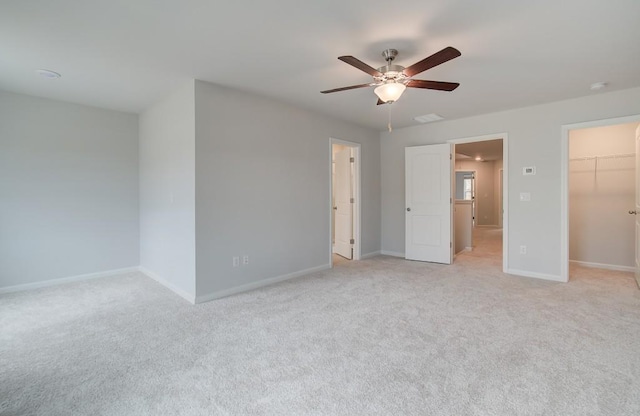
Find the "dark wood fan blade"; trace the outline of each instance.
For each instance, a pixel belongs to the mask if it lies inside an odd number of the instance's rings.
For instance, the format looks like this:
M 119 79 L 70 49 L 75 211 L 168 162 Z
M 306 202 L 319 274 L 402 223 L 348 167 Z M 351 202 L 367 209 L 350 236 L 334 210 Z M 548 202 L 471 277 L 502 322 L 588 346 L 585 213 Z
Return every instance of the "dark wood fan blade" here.
M 452 47 L 446 47 L 440 51 L 406 68 L 403 72 L 407 77 L 411 77 L 417 74 L 446 62 L 457 57 L 461 55 L 460 51 Z
M 330 93 L 348 90 L 354 89 L 368 87 L 372 85 L 370 84 L 358 84 L 360 85 L 356 85 L 338 88 L 333 89 L 329 90 L 321 91 L 321 93 L 325 94 Z
M 377 105 L 385 104 L 387 103 L 383 101 L 379 98 L 378 97 Z
M 461 84 L 457 83 L 445 82 L 424 80 L 411 80 L 407 83 L 407 87 L 429 89 L 445 91 L 453 91 Z
M 367 73 L 372 76 L 376 77 L 378 76 L 382 76 L 382 73 L 372 67 L 352 56 L 339 56 L 338 59 L 358 69 Z

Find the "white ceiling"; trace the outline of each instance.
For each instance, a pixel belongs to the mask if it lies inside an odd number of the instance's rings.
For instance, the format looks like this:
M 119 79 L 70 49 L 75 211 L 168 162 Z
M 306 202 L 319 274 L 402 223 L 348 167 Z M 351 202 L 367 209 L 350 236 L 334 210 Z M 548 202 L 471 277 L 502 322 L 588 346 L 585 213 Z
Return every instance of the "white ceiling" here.
M 394 3 L 377 0 L 324 0 L 320 1 L 274 0 L 267 2 L 192 0 L 55 0 L 5 0 L 0 3 L 0 89 L 131 112 L 142 111 L 188 79 L 195 78 L 259 94 L 381 130 L 387 126 L 388 106 L 377 106 L 372 88 L 322 95 L 321 90 L 369 82 L 371 77 L 336 59 L 341 55 L 352 55 L 375 67 L 383 65 L 381 51 L 390 47 L 400 50 L 396 63 L 407 66 L 449 45 L 461 50 L 462 56 L 415 77 L 462 83 L 454 92 L 409 89 L 391 109 L 394 128 L 416 124 L 412 117 L 433 112 L 450 119 L 640 86 L 640 1 L 636 0 L 482 0 L 406 0 Z M 40 67 L 60 72 L 63 78 L 53 81 L 38 77 L 33 72 Z M 588 86 L 598 81 L 608 82 L 610 87 L 595 93 Z
M 502 139 L 498 139 L 496 140 L 489 140 L 467 143 L 455 144 L 456 160 L 472 159 L 473 160 L 478 157 L 485 161 L 503 160 L 503 146 Z

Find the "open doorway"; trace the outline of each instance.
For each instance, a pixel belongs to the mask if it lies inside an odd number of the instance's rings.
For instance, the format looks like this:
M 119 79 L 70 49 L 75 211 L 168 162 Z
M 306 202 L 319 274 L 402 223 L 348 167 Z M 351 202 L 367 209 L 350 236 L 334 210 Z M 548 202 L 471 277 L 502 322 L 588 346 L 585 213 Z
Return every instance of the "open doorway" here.
M 331 138 L 330 142 L 331 150 L 331 203 L 330 207 L 331 225 L 330 235 L 331 241 L 330 261 L 332 266 L 336 262 L 360 260 L 360 144 Z
M 567 174 L 567 194 L 568 262 L 572 264 L 567 269 L 567 280 L 580 266 L 608 270 L 634 272 L 636 260 L 636 249 L 635 216 L 630 214 L 634 211 L 636 204 L 636 131 L 639 126 L 640 118 L 633 121 L 619 123 L 621 119 L 605 121 L 600 125 L 580 127 L 575 126 L 567 131 L 568 158 L 564 162 Z
M 475 198 L 476 198 L 475 184 L 476 170 L 461 170 L 455 169 L 455 182 L 454 186 L 455 192 L 454 219 L 454 239 L 455 243 L 454 252 L 455 255 L 463 251 L 473 251 L 473 230 L 475 226 L 476 210 Z M 456 160 L 459 155 L 456 154 Z
M 616 154 L 600 154 L 602 148 L 592 155 L 570 155 L 570 137 L 574 131 L 585 130 L 600 127 L 620 126 L 631 123 L 636 125 L 640 124 L 640 114 L 637 115 L 563 125 L 562 130 L 561 153 L 561 176 L 560 180 L 561 188 L 560 247 L 561 268 L 560 273 L 561 281 L 569 282 L 569 262 L 570 258 L 569 251 L 570 236 L 569 229 L 569 215 L 570 203 L 569 184 L 571 164 L 580 163 L 578 160 L 571 162 L 570 159 L 586 158 L 582 163 L 588 162 L 587 157 L 592 157 L 593 169 L 590 175 L 594 175 L 590 178 L 597 183 L 598 179 L 595 165 L 597 156 L 613 156 L 614 163 Z M 635 251 L 635 268 L 636 274 L 639 269 L 637 260 L 640 256 L 640 243 L 638 239 L 639 231 L 631 246 Z M 634 152 L 636 167 L 633 171 L 636 175 L 632 183 L 638 182 L 638 174 L 640 170 L 637 166 L 637 151 L 639 139 L 636 137 L 639 130 L 635 131 L 634 137 L 637 145 L 629 153 Z M 631 207 L 620 214 L 620 220 L 627 215 L 635 221 L 631 228 L 638 228 L 638 222 L 637 215 L 628 215 L 638 210 Z M 634 191 L 635 199 L 632 206 L 637 208 L 640 196 L 639 185 Z M 591 239 L 602 240 L 608 234 L 608 230 L 605 235 L 592 235 Z M 603 168 L 604 159 L 600 157 L 599 168 Z M 600 145 L 604 145 L 609 138 L 599 140 Z M 574 200 L 574 208 L 580 208 Z M 613 149 L 606 149 L 607 153 Z M 619 162 L 624 158 L 618 158 Z M 594 129 L 591 133 L 597 132 Z M 602 267 L 603 262 L 598 267 Z
M 455 146 L 454 215 L 454 254 L 495 259 L 496 266 L 502 264 L 503 271 L 507 269 L 506 250 L 506 232 L 507 222 L 504 216 L 506 201 L 505 179 L 504 175 L 506 163 L 506 134 L 455 140 L 451 141 Z

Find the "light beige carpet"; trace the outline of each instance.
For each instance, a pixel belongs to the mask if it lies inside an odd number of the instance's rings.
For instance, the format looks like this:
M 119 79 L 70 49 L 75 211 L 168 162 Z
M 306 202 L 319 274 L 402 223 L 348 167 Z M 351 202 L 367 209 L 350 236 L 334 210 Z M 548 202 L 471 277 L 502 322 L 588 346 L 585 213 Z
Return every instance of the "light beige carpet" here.
M 561 284 L 501 274 L 499 257 L 478 255 L 481 249 L 457 257 L 455 265 L 443 266 L 382 256 L 359 262 L 342 262 L 332 270 L 194 307 L 148 278 L 134 274 L 0 296 L 0 415 L 511 415 L 640 415 L 640 294 L 630 273 L 604 273 L 591 269 L 574 269 L 571 283 Z

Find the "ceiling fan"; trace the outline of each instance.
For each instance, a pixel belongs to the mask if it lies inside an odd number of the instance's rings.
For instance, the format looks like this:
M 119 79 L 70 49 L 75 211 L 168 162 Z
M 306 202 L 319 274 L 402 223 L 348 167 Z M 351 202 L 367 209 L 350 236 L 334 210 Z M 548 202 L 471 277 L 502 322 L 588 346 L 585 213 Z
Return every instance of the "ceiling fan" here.
M 372 76 L 374 82 L 321 91 L 324 94 L 360 88 L 375 86 L 374 92 L 378 97 L 377 105 L 396 102 L 407 87 L 439 90 L 444 91 L 453 91 L 461 84 L 457 83 L 412 79 L 413 76 L 434 67 L 460 56 L 462 55 L 458 50 L 452 47 L 446 47 L 438 52 L 406 68 L 402 66 L 392 64 L 399 52 L 395 49 L 386 49 L 381 53 L 388 65 L 376 69 L 352 56 L 340 56 L 338 59 Z

